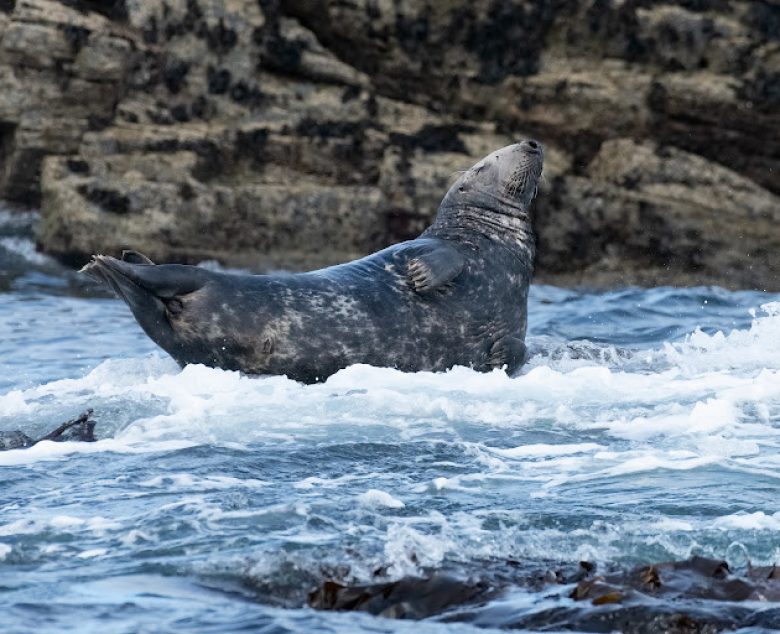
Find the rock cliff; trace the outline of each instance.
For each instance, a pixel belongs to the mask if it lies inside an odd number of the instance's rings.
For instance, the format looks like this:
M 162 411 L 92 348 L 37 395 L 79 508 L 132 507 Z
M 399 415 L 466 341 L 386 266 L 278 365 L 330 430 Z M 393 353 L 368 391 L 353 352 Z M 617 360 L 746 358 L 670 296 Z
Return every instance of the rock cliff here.
M 772 1 L 527 0 L 0 0 L 0 197 L 42 208 L 39 244 L 46 251 L 75 264 L 94 252 L 113 252 L 130 245 L 159 260 L 196 261 L 210 259 L 250 268 L 309 267 L 340 261 L 417 234 L 427 224 L 454 175 L 491 150 L 526 135 L 540 139 L 547 148 L 546 181 L 537 206 L 537 280 L 574 284 L 717 284 L 780 290 L 780 8 Z

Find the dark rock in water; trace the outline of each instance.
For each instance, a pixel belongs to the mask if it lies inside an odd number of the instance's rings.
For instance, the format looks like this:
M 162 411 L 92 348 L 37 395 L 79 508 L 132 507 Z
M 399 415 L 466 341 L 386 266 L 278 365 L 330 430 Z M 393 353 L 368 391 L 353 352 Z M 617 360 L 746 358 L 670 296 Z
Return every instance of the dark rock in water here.
M 693 597 L 698 599 L 724 601 L 780 601 L 780 585 L 776 567 L 750 569 L 743 578 L 732 575 L 727 562 L 699 557 L 680 562 L 670 562 L 636 568 L 628 572 L 618 572 L 581 581 L 570 596 L 576 600 L 589 599 L 594 605 L 624 601 L 639 593 L 652 596 L 662 596 Z M 610 600 L 617 595 L 621 595 L 619 600 Z
M 470 622 L 481 626 L 508 629 L 571 629 L 596 632 L 619 631 L 634 634 L 687 633 L 706 634 L 744 627 L 775 628 L 780 627 L 780 569 L 773 567 L 750 568 L 739 575 L 733 573 L 724 561 L 695 557 L 689 560 L 640 566 L 630 569 L 615 568 L 600 574 L 592 564 L 583 561 L 578 568 L 553 569 L 533 564 L 521 565 L 516 562 L 488 563 L 476 575 L 463 578 L 448 573 L 434 572 L 427 576 L 373 584 L 347 586 L 329 579 L 308 595 L 308 604 L 316 609 L 366 612 L 392 618 L 419 619 L 434 616 L 445 622 Z M 512 610 L 510 601 L 497 606 L 486 601 L 510 589 L 521 589 L 530 593 L 539 593 L 539 602 L 532 610 L 524 606 Z M 567 597 L 575 600 L 574 605 L 555 601 L 554 607 L 544 608 L 542 598 Z M 777 602 L 777 609 L 755 610 L 756 601 Z
M 28 448 L 44 440 L 49 440 L 57 442 L 94 442 L 98 439 L 94 436 L 95 421 L 89 420 L 94 410 L 88 409 L 78 417 L 62 424 L 51 432 L 36 440 L 18 430 L 12 431 L 0 431 L 0 451 Z
M 309 605 L 314 608 L 328 610 L 360 611 L 391 618 L 416 619 L 425 618 L 443 612 L 448 608 L 470 602 L 487 596 L 491 589 L 490 584 L 484 581 L 471 582 L 459 580 L 453 577 L 435 574 L 429 578 L 405 578 L 394 582 L 348 587 L 332 581 L 327 581 L 309 595 Z

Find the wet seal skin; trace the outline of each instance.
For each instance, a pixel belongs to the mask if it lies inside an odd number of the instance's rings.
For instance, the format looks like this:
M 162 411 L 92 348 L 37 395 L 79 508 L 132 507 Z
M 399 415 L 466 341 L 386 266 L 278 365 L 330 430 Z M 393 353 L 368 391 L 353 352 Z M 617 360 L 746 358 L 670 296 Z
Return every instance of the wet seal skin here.
M 58 442 L 72 441 L 81 442 L 93 442 L 97 440 L 93 432 L 97 422 L 91 420 L 93 409 L 89 409 L 74 419 L 63 423 L 50 433 L 35 440 L 19 430 L 9 431 L 0 431 L 0 451 L 29 448 L 42 441 L 47 440 Z
M 442 371 L 460 364 L 482 372 L 502 367 L 511 373 L 524 363 L 528 289 L 533 267 L 534 247 L 530 208 L 543 167 L 543 147 L 536 141 L 526 140 L 495 151 L 462 174 L 444 197 L 432 225 L 417 239 L 400 243 L 358 260 L 320 270 L 298 274 L 240 275 L 214 272 L 188 265 L 156 265 L 137 252 L 126 251 L 121 260 L 99 254 L 81 270 L 109 286 L 127 303 L 143 330 L 181 365 L 196 363 L 253 374 L 283 375 L 308 383 L 323 380 L 344 367 L 359 363 L 410 371 Z

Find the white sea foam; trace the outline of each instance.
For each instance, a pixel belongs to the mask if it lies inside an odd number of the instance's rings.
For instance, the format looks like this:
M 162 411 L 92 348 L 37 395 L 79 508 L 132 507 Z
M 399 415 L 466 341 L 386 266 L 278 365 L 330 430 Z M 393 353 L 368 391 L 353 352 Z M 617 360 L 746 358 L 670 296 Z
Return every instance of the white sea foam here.
M 456 544 L 447 534 L 446 520 L 441 517 L 436 517 L 432 520 L 441 526 L 441 530 L 433 534 L 421 531 L 408 524 L 397 523 L 390 526 L 387 532 L 387 539 L 384 549 L 385 562 L 389 563 L 388 570 L 388 575 L 398 577 L 419 575 L 422 568 L 439 566 L 446 555 L 455 550 Z
M 559 456 L 590 452 L 606 448 L 605 446 L 593 443 L 583 443 L 579 444 L 560 444 L 556 445 L 544 444 L 535 444 L 527 445 L 506 449 L 493 448 L 492 451 L 502 456 L 509 458 L 536 458 L 552 456 Z
M 105 361 L 83 378 L 62 380 L 0 396 L 0 416 L 34 416 L 50 407 L 53 399 L 76 410 L 89 402 L 100 414 L 100 404 L 120 401 L 149 413 L 118 429 L 113 442 L 98 443 L 83 450 L 160 450 L 165 442 L 192 444 L 269 442 L 286 444 L 307 436 L 317 437 L 334 427 L 393 429 L 403 439 L 453 434 L 462 423 L 510 430 L 544 423 L 569 428 L 607 432 L 611 437 L 643 442 L 665 436 L 679 439 L 678 447 L 710 449 L 717 456 L 749 455 L 758 449 L 758 440 L 779 439 L 771 420 L 780 413 L 780 371 L 776 368 L 778 356 L 764 359 L 764 368 L 754 368 L 761 349 L 780 340 L 780 316 L 773 314 L 756 319 L 750 329 L 721 337 L 700 334 L 666 352 L 687 361 L 657 373 L 632 372 L 591 365 L 565 371 L 549 366 L 533 367 L 515 378 L 499 371 L 483 374 L 461 367 L 442 374 L 423 373 L 411 374 L 359 365 L 342 370 L 323 384 L 305 386 L 281 377 L 253 377 L 197 365 L 180 370 L 169 358 L 156 355 L 140 359 Z M 595 443 L 542 444 L 490 448 L 495 459 L 541 458 L 593 452 Z M 709 353 L 736 359 L 740 353 L 748 358 L 746 370 L 710 366 L 708 371 L 693 371 L 692 356 L 702 355 L 703 343 L 710 342 Z M 54 447 L 36 447 L 24 453 L 31 459 L 63 455 L 75 450 L 69 445 L 66 452 Z
M 40 217 L 38 212 L 16 209 L 12 210 L 5 201 L 0 201 L 0 232 L 6 233 L 13 232 L 31 232 L 33 227 Z
M 520 505 L 542 498 L 550 501 L 609 482 L 630 489 L 662 475 L 673 483 L 684 474 L 711 470 L 777 481 L 780 470 L 780 307 L 769 304 L 747 329 L 716 335 L 694 332 L 686 341 L 641 353 L 648 358 L 620 365 L 582 358 L 574 364 L 550 358 L 546 365 L 532 364 L 513 378 L 500 371 L 484 374 L 460 367 L 445 373 L 408 373 L 359 365 L 344 369 L 322 384 L 306 386 L 282 377 L 256 377 L 195 365 L 182 369 L 162 355 L 103 362 L 84 377 L 63 380 L 0 395 L 0 418 L 16 422 L 94 407 L 101 431 L 110 429 L 110 436 L 95 443 L 40 443 L 33 448 L 0 453 L 0 465 L 28 464 L 44 460 L 63 460 L 74 453 L 160 453 L 202 445 L 248 450 L 294 447 L 303 454 L 323 444 L 425 442 L 444 446 L 447 459 L 418 465 L 421 475 L 403 480 L 391 473 L 350 470 L 324 476 L 319 464 L 283 483 L 289 499 L 254 508 L 240 500 L 233 506 L 222 504 L 223 492 L 251 495 L 280 484 L 259 479 L 175 471 L 138 479 L 134 496 L 178 495 L 147 512 L 155 520 L 181 514 L 198 529 L 243 522 L 272 531 L 278 523 L 300 522 L 282 540 L 306 545 L 330 543 L 338 533 L 330 524 L 317 530 L 316 506 L 343 494 L 349 499 L 345 531 L 358 538 L 367 533 L 381 541 L 377 564 L 396 574 L 410 574 L 454 556 L 560 556 L 602 560 L 649 552 L 670 558 L 702 553 L 722 556 L 726 547 L 702 536 L 780 530 L 780 514 L 764 506 L 712 519 L 656 517 L 623 518 L 611 525 L 584 521 L 579 528 L 535 525 L 515 509 L 489 508 L 485 515 L 470 513 L 455 517 L 414 515 L 420 507 L 465 499 L 476 500 L 498 489 Z M 61 515 L 9 522 L 0 526 L 0 536 L 102 530 L 70 511 Z M 121 522 L 105 526 L 125 548 L 145 548 L 158 535 Z M 754 562 L 769 562 L 775 553 L 764 538 Z
M 369 489 L 357 497 L 358 503 L 364 506 L 373 507 L 384 507 L 394 509 L 404 508 L 405 504 L 400 500 L 385 491 L 374 489 Z
M 780 512 L 776 512 L 772 514 L 768 515 L 760 511 L 750 513 L 741 513 L 723 516 L 714 520 L 712 525 L 716 528 L 780 531 Z
M 28 449 L 19 449 L 0 452 L 0 466 L 8 466 L 28 464 L 41 461 L 56 460 L 62 460 L 73 454 L 90 454 L 110 452 L 123 453 L 136 453 L 173 451 L 193 446 L 195 442 L 183 440 L 174 440 L 151 443 L 144 443 L 138 446 L 116 439 L 106 439 L 92 443 L 43 441 Z
M 764 368 L 777 368 L 780 351 L 780 302 L 771 302 L 762 305 L 759 310 L 750 310 L 753 320 L 749 329 L 736 329 L 727 334 L 720 332 L 708 334 L 698 329 L 680 343 L 667 343 L 664 347 L 663 351 L 669 362 L 688 375 L 714 372 L 718 370 L 746 372 L 760 370 Z
M 83 531 L 88 531 L 96 535 L 102 535 L 121 526 L 118 522 L 101 517 L 82 518 L 65 515 L 54 515 L 47 517 L 40 517 L 15 521 L 0 525 L 0 536 L 6 536 L 32 534 L 47 532 L 60 533 L 69 533 Z
M 298 482 L 293 483 L 292 486 L 295 489 L 336 488 L 348 483 L 355 481 L 358 477 L 351 475 L 344 475 L 344 476 L 326 479 L 318 476 L 310 476 Z
M 155 477 L 138 483 L 141 487 L 162 488 L 169 490 L 220 490 L 238 488 L 262 488 L 269 483 L 256 479 L 242 479 L 226 476 L 217 476 L 201 477 L 185 473 L 175 473 Z
M 131 547 L 137 544 L 147 543 L 156 541 L 152 535 L 145 531 L 137 529 L 132 529 L 119 538 L 121 543 L 127 547 Z
M 88 559 L 105 556 L 108 552 L 108 549 L 104 548 L 97 548 L 84 551 L 80 552 L 77 556 L 82 559 Z

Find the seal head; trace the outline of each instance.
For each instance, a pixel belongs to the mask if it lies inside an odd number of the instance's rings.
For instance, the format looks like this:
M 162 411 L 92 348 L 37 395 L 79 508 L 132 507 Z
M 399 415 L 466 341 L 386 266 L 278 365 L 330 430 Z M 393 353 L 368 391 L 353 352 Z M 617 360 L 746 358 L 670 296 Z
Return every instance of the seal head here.
M 530 211 L 531 204 L 538 191 L 538 182 L 542 173 L 544 157 L 542 145 L 535 140 L 527 140 L 505 147 L 490 154 L 461 175 L 444 197 L 433 224 L 423 235 L 461 236 L 466 237 L 471 233 L 483 235 L 501 244 L 511 244 L 529 259 L 528 266 L 532 266 L 535 245 L 532 230 Z
M 480 208 L 492 213 L 497 211 L 511 216 L 527 214 L 531 203 L 537 192 L 537 185 L 543 169 L 543 148 L 537 141 L 527 140 L 504 148 L 489 155 L 462 174 L 446 195 L 442 203 L 442 208 L 464 206 L 470 206 Z

